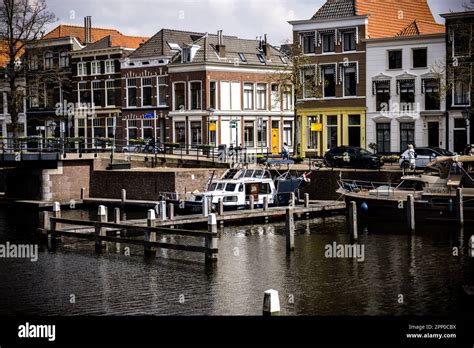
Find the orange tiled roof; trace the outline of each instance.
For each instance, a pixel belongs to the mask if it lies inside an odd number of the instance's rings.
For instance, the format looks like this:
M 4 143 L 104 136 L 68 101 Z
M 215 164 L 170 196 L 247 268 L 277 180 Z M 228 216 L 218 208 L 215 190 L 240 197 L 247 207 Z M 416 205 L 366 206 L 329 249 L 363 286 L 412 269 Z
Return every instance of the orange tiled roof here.
M 135 49 L 141 46 L 139 45 L 143 43 L 144 43 L 150 38 L 148 37 L 129 36 L 121 35 L 111 35 L 112 43 L 111 47 L 123 47 Z
M 63 24 L 58 26 L 50 32 L 43 37 L 43 39 L 48 39 L 65 37 L 70 36 L 78 38 L 83 44 L 85 40 L 85 31 L 83 26 L 65 25 Z M 122 36 L 123 34 L 118 31 L 114 29 L 96 28 L 92 27 L 92 42 L 95 42 L 109 35 L 118 35 Z
M 423 23 L 422 28 L 426 33 L 439 32 L 439 28 L 437 26 L 428 4 L 426 0 L 355 0 L 356 15 L 369 15 L 368 33 L 368 37 L 373 38 L 392 37 L 397 35 L 405 28 L 409 27 L 416 19 L 418 23 Z
M 4 40 L 0 42 L 0 68 L 2 68 L 6 67 L 9 61 L 8 48 L 8 44 L 6 40 Z M 21 49 L 17 54 L 17 58 L 21 57 L 23 55 L 24 51 L 24 49 Z
M 397 34 L 397 36 L 408 36 L 423 35 L 432 34 L 445 33 L 445 26 L 441 24 L 433 23 L 422 21 L 415 20 Z

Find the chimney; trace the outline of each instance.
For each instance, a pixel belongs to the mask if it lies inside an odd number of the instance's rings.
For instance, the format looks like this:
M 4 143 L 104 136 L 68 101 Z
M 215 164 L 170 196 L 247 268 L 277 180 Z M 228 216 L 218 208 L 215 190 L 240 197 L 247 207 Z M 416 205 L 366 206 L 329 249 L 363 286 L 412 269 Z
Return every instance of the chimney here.
M 218 41 L 217 42 L 216 49 L 218 54 L 220 58 L 225 58 L 226 48 L 225 44 L 224 46 L 223 33 L 222 35 L 223 31 L 221 30 L 219 30 L 217 36 Z
M 262 49 L 263 51 L 264 56 L 267 57 L 267 56 L 269 52 L 267 38 L 267 34 L 264 34 L 264 40 Z
M 85 44 L 91 44 L 92 42 L 92 33 L 91 16 L 86 16 L 84 19 L 84 40 Z

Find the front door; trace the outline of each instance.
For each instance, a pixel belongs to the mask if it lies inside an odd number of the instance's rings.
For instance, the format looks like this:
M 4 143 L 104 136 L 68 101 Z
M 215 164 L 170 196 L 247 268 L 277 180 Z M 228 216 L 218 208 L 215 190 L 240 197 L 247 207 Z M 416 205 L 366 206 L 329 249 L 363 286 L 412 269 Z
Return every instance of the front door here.
M 428 122 L 428 146 L 431 147 L 439 147 L 439 122 Z
M 280 153 L 279 134 L 279 129 L 277 128 L 272 128 L 272 154 L 275 155 L 279 154 Z
M 467 130 L 465 129 L 463 130 L 454 130 L 454 149 L 453 147 L 454 152 L 458 153 L 462 153 L 464 150 L 466 146 L 467 142 Z

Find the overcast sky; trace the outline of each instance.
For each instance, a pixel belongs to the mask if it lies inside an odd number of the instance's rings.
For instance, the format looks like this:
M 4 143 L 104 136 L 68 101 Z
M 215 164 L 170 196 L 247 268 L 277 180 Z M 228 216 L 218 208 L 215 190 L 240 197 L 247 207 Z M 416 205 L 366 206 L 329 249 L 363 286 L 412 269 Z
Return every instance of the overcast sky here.
M 49 9 L 55 13 L 59 20 L 51 28 L 60 23 L 82 25 L 84 16 L 91 15 L 93 26 L 109 28 L 116 28 L 124 34 L 142 36 L 151 36 L 162 28 L 165 28 L 214 33 L 220 29 L 224 30 L 224 34 L 237 36 L 243 38 L 254 38 L 267 33 L 272 44 L 277 45 L 289 40 L 291 36 L 291 27 L 286 21 L 300 19 L 309 19 L 326 0 L 79 0 L 47 0 Z M 458 10 L 463 10 L 463 3 L 474 0 L 428 0 L 433 13 L 438 22 L 443 23 L 438 14 Z

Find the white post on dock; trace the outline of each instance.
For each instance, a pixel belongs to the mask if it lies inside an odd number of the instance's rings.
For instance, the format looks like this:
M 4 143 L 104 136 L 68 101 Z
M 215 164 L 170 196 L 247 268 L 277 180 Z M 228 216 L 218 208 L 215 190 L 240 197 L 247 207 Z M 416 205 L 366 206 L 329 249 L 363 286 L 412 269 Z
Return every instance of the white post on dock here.
M 268 209 L 268 198 L 269 197 L 265 196 L 263 198 L 263 211 L 267 211 Z
M 123 189 L 121 191 L 121 200 L 122 204 L 125 203 L 126 199 L 126 191 L 127 190 Z
M 305 208 L 309 208 L 310 202 L 309 197 L 310 199 L 309 194 L 310 193 L 305 193 L 304 196 L 304 204 Z
M 253 195 L 250 195 L 249 198 L 249 208 L 250 210 L 254 210 L 255 206 L 255 200 Z
M 166 205 L 166 201 L 160 201 L 159 204 L 160 217 L 161 221 L 166 221 L 167 219 Z
M 173 203 L 169 203 L 168 206 L 168 214 L 169 220 L 173 221 L 174 219 L 174 205 Z
M 464 213 L 463 194 L 463 190 L 462 188 L 458 188 L 457 191 L 457 204 L 458 202 L 457 211 L 457 215 L 460 226 L 463 226 L 464 224 Z
M 151 209 L 149 211 L 148 209 L 147 220 L 147 226 L 150 227 L 156 227 L 156 219 L 155 210 Z M 156 242 L 156 232 L 151 232 L 147 230 L 146 229 L 144 237 L 146 243 L 147 242 Z M 155 252 L 153 252 L 150 246 L 146 245 L 145 246 L 145 256 L 151 256 L 155 255 L 156 256 Z M 161 214 L 161 209 L 160 212 Z
M 409 231 L 413 232 L 415 229 L 415 215 L 414 200 L 414 196 L 411 194 L 407 196 L 407 217 L 408 227 Z
M 121 213 L 120 208 L 116 207 L 114 210 L 114 223 L 116 224 L 120 224 L 121 220 Z
M 218 248 L 217 222 L 217 219 L 216 214 L 209 214 L 208 219 L 208 232 L 213 234 L 212 235 L 205 237 L 205 244 L 206 248 L 211 249 L 213 250 L 210 250 L 206 251 L 206 262 L 216 262 L 218 258 L 218 256 L 216 252 Z
M 295 194 L 296 193 L 292 192 L 290 194 L 290 205 L 291 207 L 295 207 L 296 199 Z
M 61 206 L 59 202 L 54 202 L 53 205 L 53 217 L 56 218 L 61 218 Z M 62 224 L 58 223 L 56 225 L 56 230 L 60 230 L 61 229 L 61 225 Z
M 474 258 L 474 235 L 472 235 L 469 241 L 469 256 L 472 258 Z
M 264 292 L 263 311 L 263 316 L 279 316 L 280 314 L 280 306 L 279 295 L 278 291 L 271 289 Z
M 83 200 L 84 200 L 85 196 L 85 188 L 83 187 L 81 187 L 80 195 L 80 199 Z
M 100 240 L 99 237 L 102 236 L 106 236 L 106 228 L 98 226 L 96 226 L 95 233 L 96 234 L 95 247 L 97 251 L 101 251 L 102 249 L 106 248 L 106 242 Z M 98 208 L 98 212 L 97 214 L 98 218 L 98 222 L 106 223 L 108 220 L 106 207 L 102 205 L 101 204 Z
M 351 201 L 349 205 L 349 224 L 350 234 L 353 240 L 356 241 L 358 240 L 358 225 L 357 206 L 356 202 Z
M 209 215 L 209 211 L 208 198 L 207 196 L 203 196 L 202 201 L 202 211 L 203 217 L 208 217 Z
M 220 216 L 223 216 L 224 214 L 224 209 L 223 198 L 220 198 L 219 201 L 219 210 L 218 212 Z
M 289 207 L 291 208 L 287 208 L 286 213 L 286 244 L 287 252 L 292 252 L 295 248 L 295 238 L 294 240 L 295 226 L 294 219 L 293 208 Z

